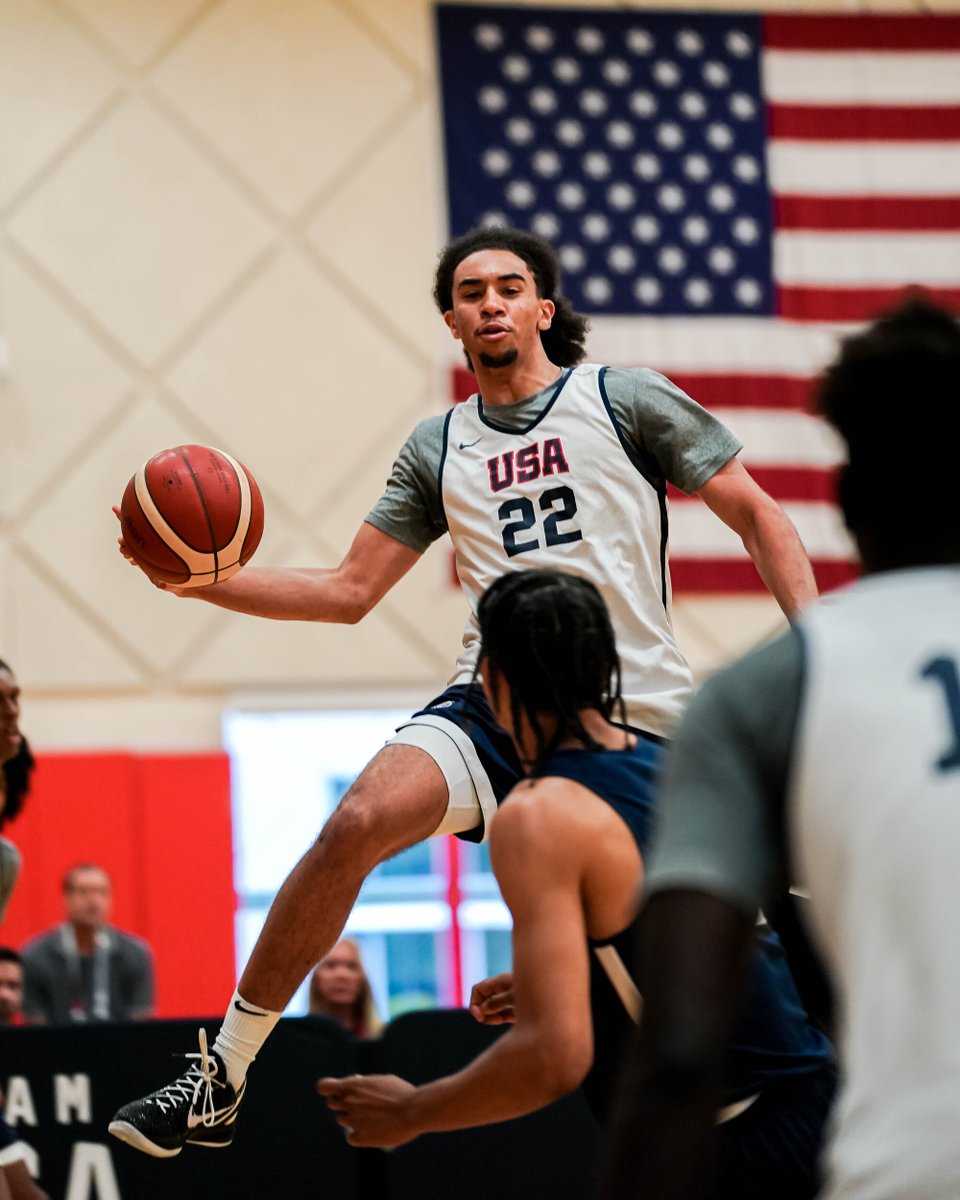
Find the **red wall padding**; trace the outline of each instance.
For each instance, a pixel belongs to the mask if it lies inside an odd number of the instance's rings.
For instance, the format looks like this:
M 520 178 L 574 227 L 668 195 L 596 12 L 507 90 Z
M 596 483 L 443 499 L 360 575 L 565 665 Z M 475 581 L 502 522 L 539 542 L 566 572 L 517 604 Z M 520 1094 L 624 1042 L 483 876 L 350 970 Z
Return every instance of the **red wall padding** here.
M 61 880 L 65 871 L 76 862 L 93 861 L 111 873 L 114 890 L 113 924 L 146 939 L 153 948 L 157 986 L 157 1017 L 219 1015 L 232 993 L 235 979 L 234 938 L 235 894 L 233 884 L 229 760 L 223 753 L 157 756 L 110 754 L 39 754 L 31 792 L 22 815 L 2 832 L 20 848 L 24 861 L 21 877 L 0 932 L 0 943 L 19 948 L 26 938 L 62 920 Z

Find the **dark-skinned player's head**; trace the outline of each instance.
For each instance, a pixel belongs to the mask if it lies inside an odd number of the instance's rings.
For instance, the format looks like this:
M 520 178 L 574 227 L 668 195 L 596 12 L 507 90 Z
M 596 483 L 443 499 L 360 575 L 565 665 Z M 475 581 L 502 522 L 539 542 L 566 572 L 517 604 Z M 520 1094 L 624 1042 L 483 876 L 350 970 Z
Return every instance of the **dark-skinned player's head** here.
M 960 405 L 960 326 L 952 314 L 922 298 L 911 298 L 861 332 L 846 339 L 835 362 L 827 370 L 818 386 L 817 407 L 848 445 L 848 462 L 840 474 L 839 499 L 846 523 L 856 539 L 867 571 L 960 561 L 960 519 L 957 514 L 956 439 L 951 433 Z
M 560 742 L 571 735 L 593 749 L 598 745 L 583 726 L 581 712 L 592 708 L 609 719 L 616 705 L 622 714 L 621 669 L 612 624 L 604 601 L 596 587 L 585 579 L 556 570 L 541 569 L 509 573 L 494 582 L 480 599 L 477 614 L 481 638 L 480 663 L 488 687 L 496 694 L 501 680 L 508 690 L 513 730 L 519 730 L 526 720 L 537 742 L 530 773 L 537 774 Z
M 441 253 L 435 274 L 433 296 L 440 313 L 445 314 L 453 308 L 453 285 L 456 268 L 465 259 L 477 251 L 488 249 L 506 250 L 514 254 L 528 266 L 535 283 L 538 297 L 553 301 L 555 311 L 550 328 L 540 332 L 544 353 L 554 364 L 561 367 L 574 366 L 585 357 L 584 344 L 588 326 L 588 320 L 574 310 L 570 302 L 562 293 L 559 261 L 553 248 L 541 238 L 529 232 L 505 226 L 477 227 L 450 242 Z

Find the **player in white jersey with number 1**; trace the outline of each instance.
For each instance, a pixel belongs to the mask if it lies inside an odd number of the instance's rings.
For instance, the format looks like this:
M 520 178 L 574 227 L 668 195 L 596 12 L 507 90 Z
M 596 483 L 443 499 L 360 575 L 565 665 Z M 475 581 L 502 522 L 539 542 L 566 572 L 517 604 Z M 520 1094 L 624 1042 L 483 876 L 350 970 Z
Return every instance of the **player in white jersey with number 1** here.
M 955 1200 L 960 1194 L 960 952 L 956 928 L 957 873 L 960 862 L 960 531 L 956 503 L 956 444 L 951 435 L 960 391 L 960 324 L 947 312 L 915 299 L 847 341 L 821 384 L 819 406 L 850 448 L 840 485 L 840 502 L 863 559 L 864 578 L 823 600 L 791 632 L 711 678 L 693 703 L 666 758 L 659 845 L 654 845 L 645 922 L 648 951 L 660 967 L 646 992 L 646 1032 L 607 1197 L 687 1200 L 701 1193 L 685 1184 L 685 1173 L 711 1131 L 701 1115 L 724 1034 L 721 1016 L 739 990 L 738 958 L 753 929 L 755 909 L 788 880 L 808 891 L 811 935 L 835 988 L 841 1081 L 824 1200 Z M 902 476 L 905 437 L 912 426 L 923 480 Z M 648 1149 L 684 1146 L 686 1163 Z M 685 1029 L 674 1027 L 677 1011 L 685 1014 Z
M 423 420 L 401 450 L 385 492 L 362 526 L 344 560 L 334 570 L 248 568 L 229 581 L 185 594 L 236 611 L 274 619 L 353 623 L 362 618 L 448 528 L 471 605 L 492 580 L 511 568 L 550 565 L 590 577 L 610 607 L 624 665 L 623 687 L 630 720 L 647 735 L 667 735 L 691 690 L 690 672 L 672 637 L 667 561 L 666 482 L 701 497 L 741 537 L 765 582 L 790 617 L 816 594 L 810 566 L 792 524 L 735 459 L 740 445 L 724 427 L 667 380 L 651 371 L 580 366 L 587 323 L 561 294 L 556 256 L 544 241 L 523 231 L 495 228 L 475 231 L 451 243 L 440 257 L 433 296 L 476 375 L 479 393 L 447 416 Z M 340 936 L 364 878 L 379 862 L 428 837 L 449 832 L 479 840 L 496 805 L 522 776 L 511 740 L 495 723 L 478 690 L 467 687 L 478 647 L 472 616 L 450 688 L 408 722 L 359 777 L 279 892 L 210 1051 L 203 1033 L 197 1063 L 174 1083 L 121 1109 L 111 1124 L 112 1133 L 151 1155 L 175 1156 L 185 1143 L 219 1147 L 230 1143 L 249 1065 L 305 975 Z

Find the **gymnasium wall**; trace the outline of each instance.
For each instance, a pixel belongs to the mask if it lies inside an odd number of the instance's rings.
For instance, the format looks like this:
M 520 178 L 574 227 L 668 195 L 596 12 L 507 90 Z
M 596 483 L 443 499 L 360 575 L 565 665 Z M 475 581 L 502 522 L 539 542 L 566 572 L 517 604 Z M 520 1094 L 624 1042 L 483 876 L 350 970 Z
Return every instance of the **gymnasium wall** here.
M 252 467 L 266 496 L 267 524 L 259 564 L 334 564 L 380 491 L 396 451 L 415 422 L 444 408 L 451 343 L 428 298 L 436 247 L 444 239 L 431 18 L 428 0 L 272 0 L 5 0 L 0 7 L 0 334 L 3 344 L 0 443 L 0 653 L 15 665 L 25 689 L 24 726 L 41 750 L 189 751 L 219 748 L 221 707 L 239 692 L 258 704 L 339 704 L 346 688 L 357 703 L 384 692 L 416 701 L 446 678 L 465 611 L 449 580 L 449 555 L 437 546 L 361 626 L 342 629 L 267 624 L 157 593 L 117 555 L 111 508 L 137 464 L 161 447 L 192 439 L 221 445 Z M 700 673 L 777 628 L 781 619 L 772 601 L 684 598 L 676 606 L 678 637 Z M 911 3 L 874 0 L 844 9 L 909 9 Z
M 221 750 L 220 716 L 228 704 L 280 707 L 414 706 L 436 691 L 450 672 L 465 614 L 442 543 L 357 627 L 340 628 L 266 623 L 158 593 L 117 554 L 113 505 L 138 464 L 160 448 L 187 441 L 213 442 L 248 463 L 262 487 L 268 516 L 257 564 L 334 565 L 379 493 L 398 448 L 417 420 L 445 409 L 454 348 L 428 297 L 436 251 L 445 238 L 431 8 L 426 0 L 4 0 L 0 4 L 0 656 L 12 662 L 24 687 L 23 725 L 40 757 L 35 793 L 12 833 L 25 855 L 24 875 L 2 935 L 11 944 L 60 917 L 59 880 L 66 865 L 86 857 L 102 862 L 115 878 L 117 923 L 147 936 L 158 951 L 160 1012 L 220 1008 L 234 976 L 228 767 Z M 700 675 L 781 626 L 773 600 L 686 597 L 674 606 L 679 640 Z M 908 11 L 910 0 L 840 4 L 807 1 L 770 8 Z M 759 6 L 697 0 L 694 9 Z M 956 8 L 956 1 L 928 0 L 927 9 Z M 190 991 L 175 986 L 190 971 Z
M 23 857 L 22 873 L 2 928 L 2 943 L 18 947 L 29 936 L 64 919 L 60 884 L 67 869 L 81 862 L 96 862 L 109 872 L 113 885 L 113 924 L 147 939 L 154 953 L 157 1016 L 165 1017 L 206 1015 L 220 1011 L 234 984 L 234 891 L 231 835 L 229 762 L 223 752 L 147 755 L 111 752 L 47 753 L 40 756 L 29 803 L 11 831 Z

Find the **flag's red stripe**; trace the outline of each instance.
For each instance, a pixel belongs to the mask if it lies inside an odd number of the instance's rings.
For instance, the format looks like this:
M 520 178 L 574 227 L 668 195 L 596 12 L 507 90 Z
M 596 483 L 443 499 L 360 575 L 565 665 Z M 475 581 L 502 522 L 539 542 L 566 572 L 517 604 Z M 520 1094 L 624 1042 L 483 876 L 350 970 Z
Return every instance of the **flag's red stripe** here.
M 897 141 L 945 141 L 960 138 L 960 106 L 861 106 L 772 104 L 768 108 L 768 133 L 773 138 L 802 140 Z
M 838 468 L 813 468 L 755 466 L 747 463 L 750 474 L 763 489 L 781 502 L 809 501 L 835 504 L 837 499 L 837 480 Z
M 906 197 L 774 195 L 773 200 L 774 224 L 776 229 L 787 230 L 866 231 L 870 230 L 903 231 L 960 230 L 960 198 L 953 196 Z
M 792 50 L 836 51 L 867 50 L 912 51 L 947 51 L 960 49 L 960 17 L 955 15 L 911 14 L 880 16 L 784 16 L 771 14 L 763 17 L 763 40 L 765 48 Z
M 756 408 L 801 411 L 808 411 L 810 403 L 810 379 L 804 377 L 740 374 L 705 374 L 679 373 L 668 370 L 664 372 L 675 384 L 706 408 Z
M 769 375 L 701 373 L 688 373 L 665 370 L 665 374 L 680 388 L 708 409 L 725 408 L 754 408 L 799 411 L 808 411 L 810 404 L 810 379 L 805 377 Z M 476 379 L 467 369 L 457 366 L 452 369 L 452 392 L 455 401 L 462 401 L 476 391 Z
M 776 310 L 779 315 L 788 319 L 818 321 L 855 321 L 868 320 L 891 309 L 909 295 L 920 295 L 954 310 L 960 310 L 960 287 L 946 288 L 846 288 L 777 286 Z
M 670 567 L 674 596 L 699 593 L 762 593 L 768 591 L 750 559 L 706 559 L 677 557 L 671 558 Z M 823 592 L 852 581 L 860 572 L 855 562 L 829 559 L 813 559 L 812 564 L 818 587 Z
M 837 468 L 828 468 L 793 466 L 761 466 L 745 461 L 745 465 L 756 482 L 769 494 L 780 502 L 818 502 L 836 504 L 836 482 Z M 697 503 L 672 485 L 668 485 L 668 498 L 672 504 Z
M 476 377 L 466 366 L 458 366 L 453 369 L 452 375 L 453 381 L 453 402 L 462 402 L 477 391 Z

